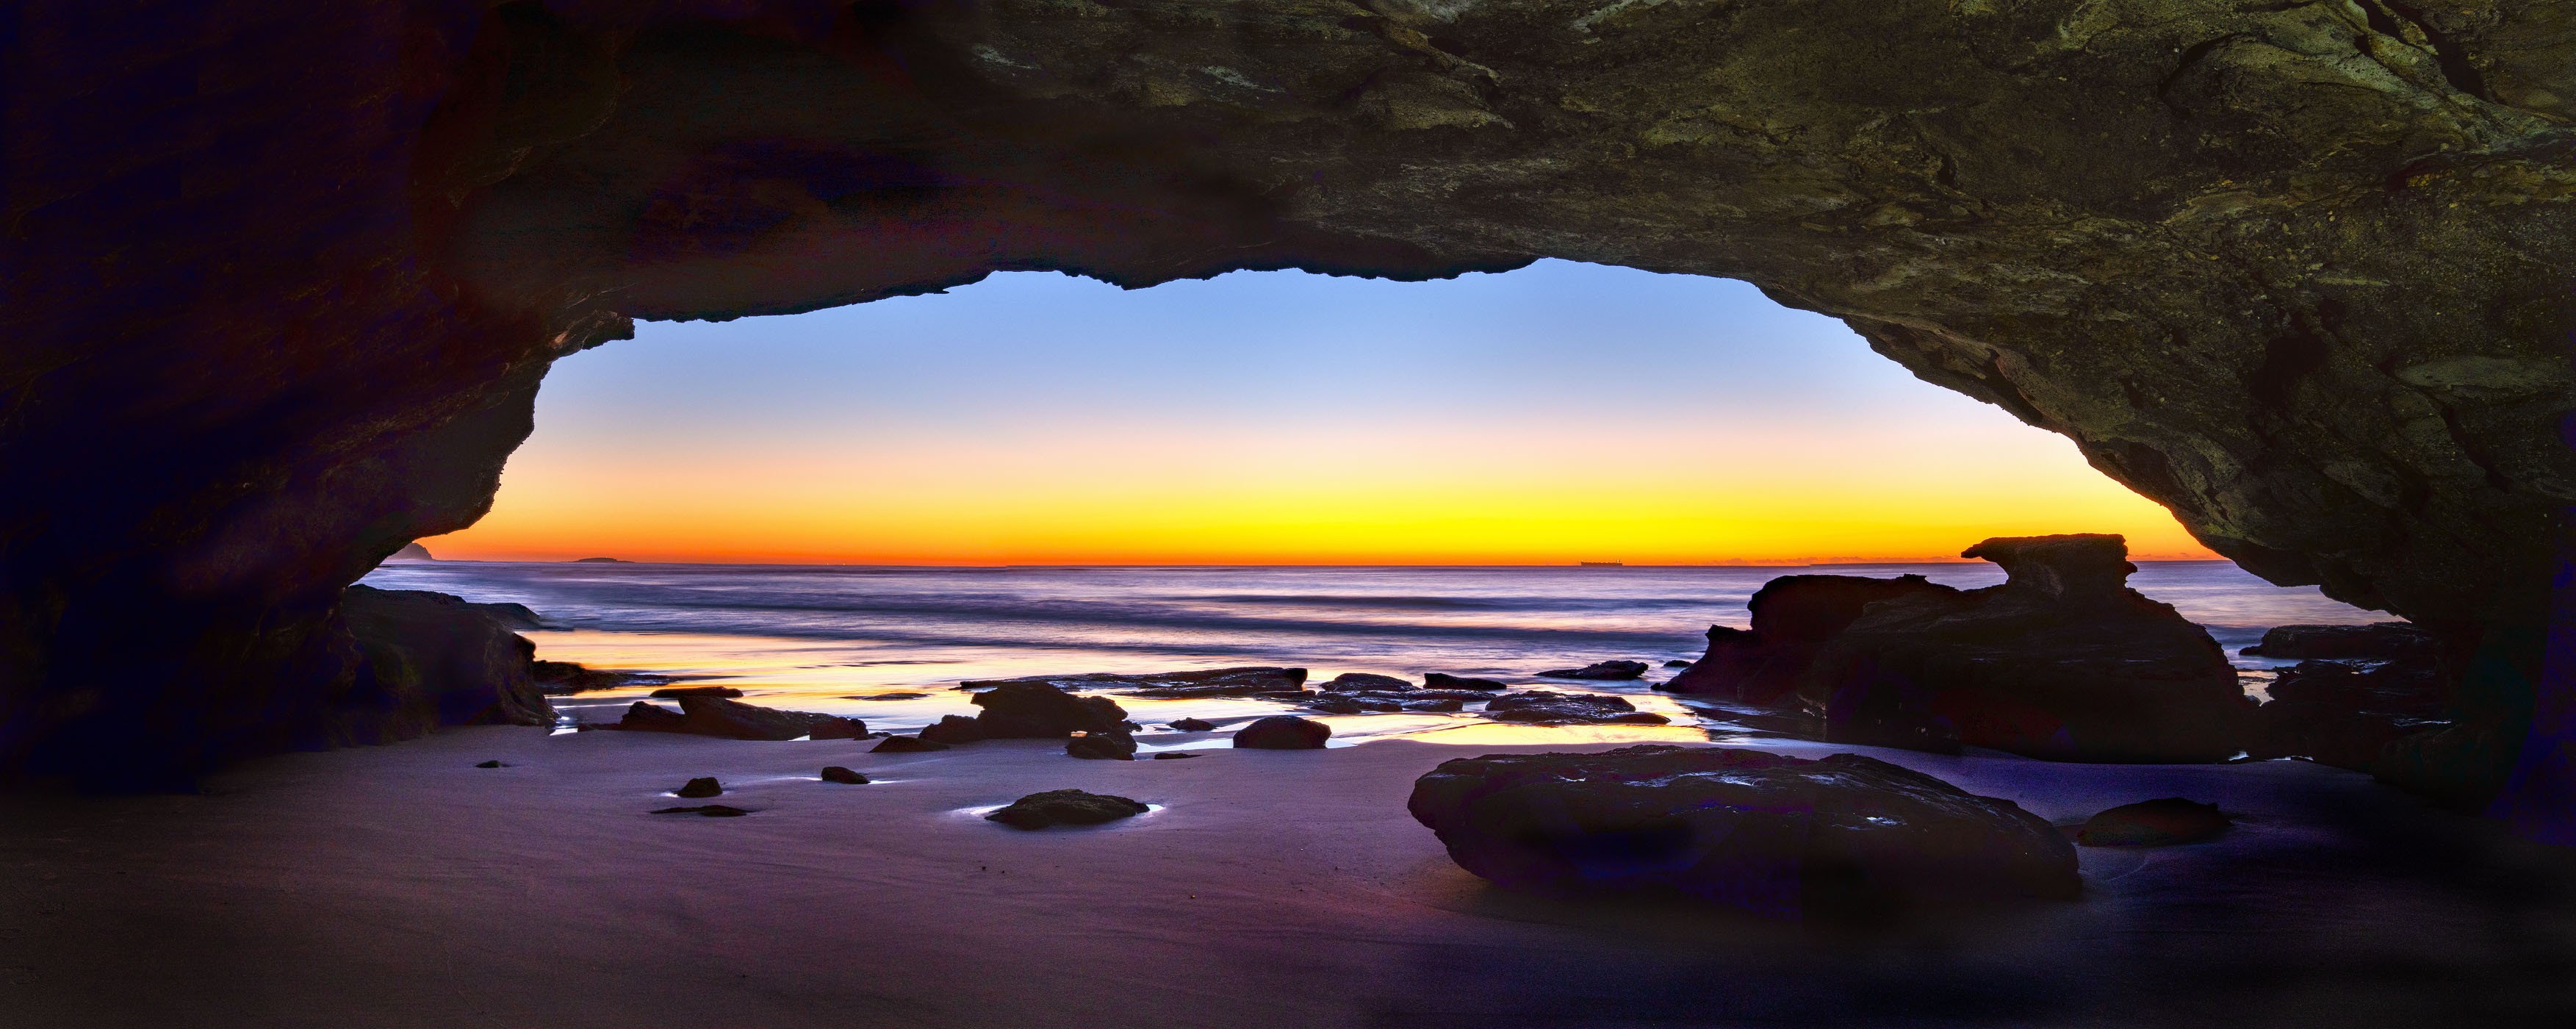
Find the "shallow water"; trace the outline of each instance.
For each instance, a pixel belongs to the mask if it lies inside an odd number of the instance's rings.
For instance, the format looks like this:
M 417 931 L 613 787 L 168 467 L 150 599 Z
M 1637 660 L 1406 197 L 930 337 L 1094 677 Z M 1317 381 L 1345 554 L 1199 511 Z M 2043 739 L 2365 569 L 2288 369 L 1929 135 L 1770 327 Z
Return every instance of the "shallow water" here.
M 470 562 L 389 563 L 363 580 L 385 588 L 437 590 L 474 600 L 526 603 L 554 628 L 529 634 L 545 658 L 738 686 L 750 702 L 863 717 L 874 728 L 908 732 L 945 714 L 972 714 L 959 680 L 1091 671 L 1148 672 L 1241 665 L 1306 666 L 1314 682 L 1351 670 L 1418 678 L 1433 669 L 1559 689 L 1616 693 L 1675 722 L 1663 727 L 1538 727 L 1490 723 L 1471 714 L 1311 715 L 1334 726 L 1336 744 L 1393 736 L 1467 744 L 1745 738 L 1757 732 L 1706 706 L 1695 710 L 1649 688 L 1676 673 L 1662 662 L 1698 658 L 1709 624 L 1747 625 L 1746 599 L 1771 577 L 1806 572 L 1877 576 L 1911 573 L 1969 589 L 2001 582 L 2001 570 L 1988 563 L 1782 567 L 1026 567 L 982 568 Z M 2277 623 L 2363 623 L 2390 617 L 2330 601 L 2313 588 L 2276 588 L 2225 562 L 2143 562 L 2130 584 L 2206 626 L 2231 655 Z M 1244 699 L 1156 700 L 1119 696 L 1132 718 L 1154 730 L 1138 738 L 1147 750 L 1226 745 L 1226 733 L 1163 733 L 1162 723 L 1191 716 L 1221 723 L 1283 711 L 1272 702 Z M 1537 679 L 1536 672 L 1618 657 L 1656 665 L 1641 682 L 1578 684 Z M 558 697 L 558 707 L 586 720 L 606 720 L 650 686 Z M 2234 656 L 2249 689 L 2259 696 L 2276 661 Z

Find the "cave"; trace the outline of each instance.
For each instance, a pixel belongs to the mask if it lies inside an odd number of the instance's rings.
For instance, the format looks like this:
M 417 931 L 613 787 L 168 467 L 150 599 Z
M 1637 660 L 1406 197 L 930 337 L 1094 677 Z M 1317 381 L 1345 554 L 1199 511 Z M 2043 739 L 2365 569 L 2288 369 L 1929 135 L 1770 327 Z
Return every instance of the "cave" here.
M 145 22 L 79 5 L 36 5 L 6 35 L 9 339 L 0 374 L 0 777 L 112 787 L 168 787 L 243 756 L 401 737 L 377 712 L 338 601 L 343 588 L 410 541 L 467 527 L 486 511 L 551 361 L 628 336 L 634 319 L 720 319 L 811 310 L 939 289 L 1003 270 L 1063 270 L 1131 287 L 1254 268 L 1425 279 L 1559 258 L 1750 281 L 1782 304 L 1837 317 L 1915 375 L 2072 438 L 2094 467 L 2169 508 L 2200 541 L 2263 578 L 2402 616 L 2445 634 L 2476 719 L 2412 745 L 2398 783 L 2547 835 L 2576 783 L 2576 693 L 2543 670 L 2576 471 L 2561 425 L 2576 402 L 2576 7 L 2554 4 L 2026 0 L 1582 0 L 880 0 L 426 1 L 279 14 L 255 3 L 217 3 Z

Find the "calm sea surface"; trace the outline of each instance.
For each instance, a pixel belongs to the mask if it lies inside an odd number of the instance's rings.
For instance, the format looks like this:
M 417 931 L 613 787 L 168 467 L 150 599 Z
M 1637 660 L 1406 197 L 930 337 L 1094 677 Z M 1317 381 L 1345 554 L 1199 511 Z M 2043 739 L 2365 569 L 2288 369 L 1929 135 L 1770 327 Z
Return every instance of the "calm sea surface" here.
M 1413 677 L 1435 670 L 1536 684 L 1535 672 L 1617 658 L 1662 662 L 1698 658 L 1709 624 L 1747 625 L 1749 595 L 1776 575 L 1815 572 L 1883 577 L 1912 572 L 1959 588 L 1998 584 L 2002 571 L 1989 563 L 1783 567 L 1074 567 L 912 568 L 825 566 L 443 562 L 388 563 L 363 581 L 383 588 L 436 590 L 477 601 L 525 603 L 551 627 L 531 634 L 542 657 L 741 687 L 751 702 L 864 717 L 873 728 L 906 731 L 950 713 L 972 714 L 959 680 L 1073 672 L 1147 672 L 1240 665 L 1306 666 L 1313 681 L 1351 670 Z M 2362 623 L 2391 617 L 2330 601 L 2313 588 L 2276 588 L 2225 562 L 2143 562 L 2131 585 L 2206 627 L 2231 655 L 2277 623 Z M 1675 672 L 1658 666 L 1640 683 L 1546 685 L 1615 693 L 1674 719 L 1672 727 L 1548 728 L 1498 725 L 1464 713 L 1327 716 L 1339 742 L 1394 735 L 1477 744 L 1550 740 L 1731 738 L 1741 728 L 1721 709 L 1687 706 L 1649 689 Z M 1281 706 L 1257 700 L 1160 701 L 1118 698 L 1150 730 L 1181 716 L 1220 720 L 1281 712 Z M 590 692 L 557 704 L 583 720 L 607 720 L 646 689 Z M 2236 657 L 2248 687 L 2259 694 L 2275 661 Z M 1223 744 L 1223 737 L 1139 736 L 1146 747 Z

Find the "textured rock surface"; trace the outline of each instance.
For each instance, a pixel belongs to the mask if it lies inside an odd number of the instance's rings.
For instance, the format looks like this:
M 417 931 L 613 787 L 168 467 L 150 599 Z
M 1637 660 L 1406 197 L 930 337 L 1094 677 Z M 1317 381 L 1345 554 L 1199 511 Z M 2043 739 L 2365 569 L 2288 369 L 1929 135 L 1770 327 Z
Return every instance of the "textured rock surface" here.
M 2126 586 L 2125 542 L 2116 535 L 1990 538 L 1963 553 L 2003 564 L 2009 578 L 2004 585 L 1963 592 L 1921 592 L 1874 604 L 1822 648 L 1800 679 L 1799 694 L 1809 707 L 1824 714 L 1827 740 L 1952 751 L 1964 743 L 2057 760 L 2148 762 L 2217 761 L 2236 755 L 2247 739 L 2255 702 L 2245 697 L 2223 652 L 2205 630 Z
M 2075 850 L 2053 827 L 2009 801 L 1971 795 L 1937 779 L 1860 755 L 1840 754 L 1813 761 L 1736 749 L 1637 746 L 1595 754 L 1494 755 L 1449 760 L 1417 781 L 1407 806 L 1416 819 L 1435 832 L 1461 867 L 1505 888 L 1563 894 L 1615 891 L 1683 894 L 1768 917 L 1848 916 L 1916 905 L 2023 899 L 2071 899 L 2080 891 Z
M 864 739 L 869 732 L 861 720 L 819 713 L 774 709 L 704 694 L 685 694 L 677 698 L 682 711 L 674 713 L 642 700 L 631 705 L 615 728 L 631 731 L 683 733 L 746 740 L 785 741 L 809 736 L 814 739 Z
M 1484 717 L 1500 721 L 1545 724 L 1667 724 L 1667 716 L 1637 710 L 1632 702 L 1620 697 L 1600 694 L 1574 694 L 1532 690 L 1496 695 L 1487 704 Z
M 2576 498 L 2576 469 L 2553 427 L 2570 405 L 2568 269 L 2576 266 L 2576 10 L 2563 3 L 1831 0 L 1802 3 L 1370 0 L 597 3 L 355 2 L 284 20 L 268 4 L 218 0 L 142 30 L 83 5 L 39 0 L 6 38 L 9 332 L 0 385 L 0 768 L 104 776 L 144 765 L 170 774 L 285 745 L 355 683 L 336 590 L 408 542 L 479 518 L 551 360 L 625 333 L 628 319 L 783 313 L 937 288 L 1002 268 L 1067 268 L 1134 285 L 1249 266 L 1432 276 L 1550 256 L 1749 279 L 1786 304 L 1838 315 L 1915 374 L 2072 437 L 2095 466 L 2171 507 L 2200 538 L 2254 571 L 2484 641 L 2471 677 L 2504 714 L 2481 731 L 2510 750 L 2537 665 L 2556 507 Z
M 1709 647 L 1704 657 L 1658 688 L 1672 692 L 1716 696 L 1753 703 L 1771 703 L 1793 694 L 1799 677 L 1823 645 L 1857 619 L 1868 604 L 1918 594 L 1955 594 L 1952 588 L 1930 583 L 1918 574 L 1886 579 L 1832 575 L 1792 575 L 1771 579 L 1748 600 L 1752 626 L 1748 631 L 1713 624 L 1707 632 Z
M 1065 789 L 1027 795 L 984 817 L 990 820 L 1021 829 L 1040 829 L 1060 825 L 1095 825 L 1128 817 L 1148 811 L 1148 805 L 1125 797 L 1089 793 L 1081 790 Z
M 982 709 L 975 717 L 984 739 L 1032 738 L 1061 738 L 1077 732 L 1119 732 L 1127 715 L 1119 705 L 1106 697 L 1074 697 L 1042 681 L 1007 681 L 974 696 L 971 702 Z
M 333 719 L 332 731 L 344 740 L 369 742 L 409 738 L 436 726 L 478 724 L 551 725 L 555 714 L 531 674 L 533 646 L 486 606 L 441 593 L 352 587 L 344 596 L 342 610 L 362 660 L 352 692 Z
M 2242 654 L 2287 659 L 2359 659 L 2378 660 L 2440 656 L 2445 648 L 2437 635 L 2403 622 L 2384 622 L 2365 625 L 2288 625 L 2269 628 L 2259 643 L 2242 649 Z
M 1323 749 L 1332 733 L 1331 726 L 1298 716 L 1269 716 L 1247 723 L 1232 736 L 1232 745 L 1237 748 L 1252 749 Z

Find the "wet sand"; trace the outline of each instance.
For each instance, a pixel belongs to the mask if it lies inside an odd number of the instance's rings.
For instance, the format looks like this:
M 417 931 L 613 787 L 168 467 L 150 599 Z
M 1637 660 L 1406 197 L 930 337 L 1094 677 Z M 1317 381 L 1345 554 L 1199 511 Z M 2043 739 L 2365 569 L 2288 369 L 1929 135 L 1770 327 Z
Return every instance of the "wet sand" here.
M 1402 806 L 1414 777 L 1444 759 L 1503 749 L 1392 741 L 1320 752 L 1205 751 L 1190 761 L 1078 762 L 1051 744 L 1011 740 L 922 755 L 871 755 L 852 741 L 753 743 L 655 735 L 490 728 L 447 731 L 411 744 L 272 758 L 218 778 L 202 796 L 0 798 L 0 1024 L 16 1026 L 705 1026 L 2566 1025 L 2576 1006 L 2576 855 L 2506 840 L 2490 824 L 2433 811 L 2354 774 L 2291 761 L 2231 766 L 2095 766 L 1869 751 L 2062 821 L 2128 801 L 2175 794 L 2222 803 L 2241 823 L 2216 842 L 2154 851 L 2085 850 L 2083 901 L 1865 932 L 1772 925 L 1700 910 L 1540 901 L 1500 894 L 1458 870 Z M 1020 832 L 982 821 L 972 811 L 1065 786 L 1164 804 L 1154 813 L 1099 829 Z M 748 818 L 649 815 L 695 775 L 718 775 Z M 880 782 L 842 787 L 814 779 L 823 764 L 850 765 Z M 1810 755 L 1858 748 L 1782 742 L 1761 748 Z

